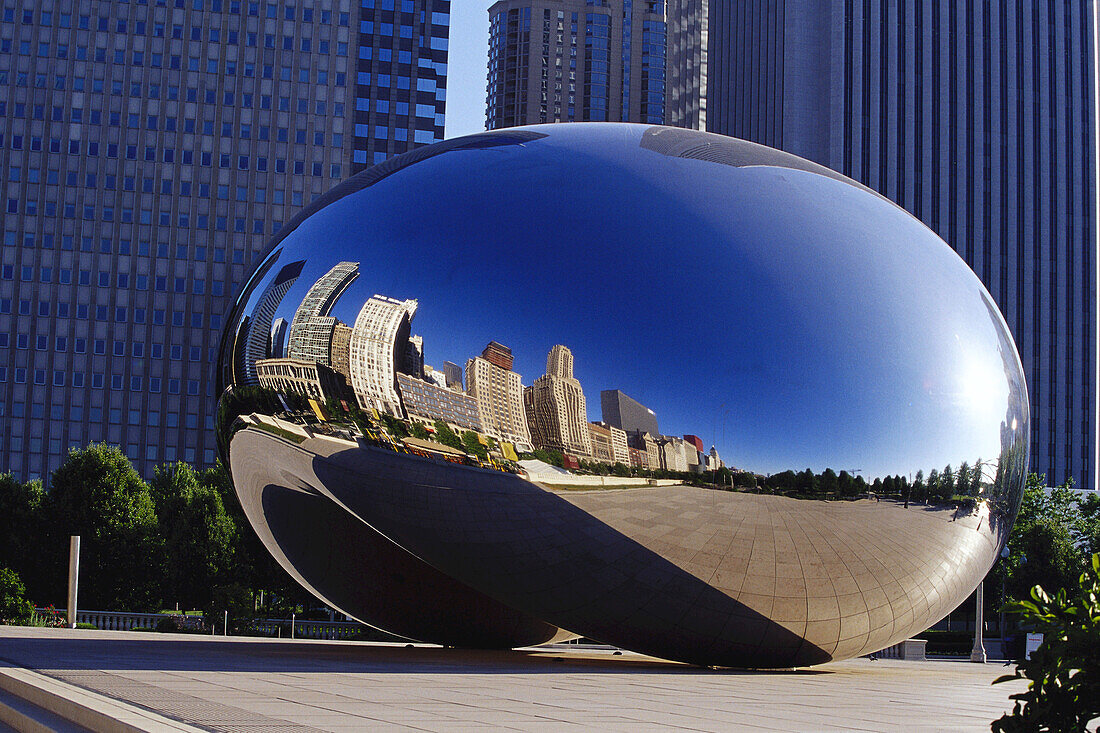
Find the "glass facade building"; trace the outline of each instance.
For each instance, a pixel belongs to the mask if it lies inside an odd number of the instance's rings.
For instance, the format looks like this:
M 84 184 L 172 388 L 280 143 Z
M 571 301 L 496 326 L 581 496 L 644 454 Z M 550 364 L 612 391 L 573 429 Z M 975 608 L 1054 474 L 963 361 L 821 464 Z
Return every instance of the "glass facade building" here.
M 665 120 L 665 76 L 666 28 L 664 0 L 500 0 L 489 9 L 490 25 L 486 125 L 488 129 L 552 122 L 589 121 L 617 121 L 662 124 Z
M 145 0 L 71 3 L 6 0 L 0 8 L 0 167 L 4 182 L 0 254 L 0 468 L 24 479 L 48 476 L 70 448 L 98 440 L 118 444 L 147 476 L 156 464 L 179 459 L 204 467 L 215 461 L 213 363 L 230 298 L 269 239 L 295 212 L 354 172 L 383 158 L 442 138 L 449 8 L 448 0 L 338 0 L 259 2 L 231 0 Z
M 1027 374 L 1032 422 L 1031 467 L 1053 484 L 1072 477 L 1078 487 L 1097 489 L 1096 347 L 1097 268 L 1093 77 L 1095 69 L 1091 2 L 1077 0 L 1058 3 L 893 3 L 880 0 L 768 0 L 750 3 L 709 0 L 706 129 L 776 147 L 806 157 L 862 182 L 912 212 L 951 245 L 985 283 L 1010 326 Z

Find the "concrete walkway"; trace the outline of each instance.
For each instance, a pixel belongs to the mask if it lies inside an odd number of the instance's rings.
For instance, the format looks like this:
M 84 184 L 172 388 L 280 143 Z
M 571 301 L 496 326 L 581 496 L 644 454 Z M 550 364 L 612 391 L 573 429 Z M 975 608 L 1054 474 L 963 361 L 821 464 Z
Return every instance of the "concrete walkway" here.
M 807 670 L 767 673 L 700 669 L 626 653 L 570 649 L 489 652 L 371 643 L 270 640 L 126 632 L 0 627 L 0 660 L 10 665 L 0 675 L 17 675 L 86 700 L 120 706 L 135 730 L 298 731 L 426 730 L 619 731 L 660 730 L 717 731 L 988 731 L 990 721 L 1011 707 L 1010 694 L 1025 689 L 1019 682 L 990 687 L 990 681 L 1011 669 L 999 664 L 850 660 Z

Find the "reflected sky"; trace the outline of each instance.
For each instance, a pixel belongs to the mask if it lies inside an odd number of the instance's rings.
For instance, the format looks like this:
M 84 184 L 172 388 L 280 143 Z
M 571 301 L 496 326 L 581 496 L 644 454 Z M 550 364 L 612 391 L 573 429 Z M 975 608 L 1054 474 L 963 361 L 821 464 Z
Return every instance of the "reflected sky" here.
M 776 155 L 761 157 L 768 165 L 733 165 L 670 156 L 641 146 L 645 126 L 601 124 L 539 126 L 542 138 L 453 148 L 390 173 L 370 186 L 345 184 L 349 193 L 293 224 L 271 273 L 298 259 L 305 264 L 273 315 L 289 322 L 312 284 L 340 261 L 359 262 L 359 273 L 330 313 L 351 326 L 364 302 L 374 294 L 419 301 L 411 332 L 423 337 L 425 363 L 441 369 L 445 359 L 463 365 L 493 339 L 511 348 L 525 386 L 545 372 L 547 351 L 559 342 L 571 348 L 591 421 L 601 420 L 599 391 L 618 388 L 656 412 L 662 434 L 697 434 L 732 466 L 764 473 L 811 468 L 855 469 L 869 478 L 998 457 L 1002 449 L 1002 422 L 1014 414 L 1026 431 L 1026 397 L 1015 350 L 981 283 L 950 248 L 912 216 L 863 187 L 814 172 L 776 165 Z M 244 310 L 249 313 L 264 286 L 262 277 Z

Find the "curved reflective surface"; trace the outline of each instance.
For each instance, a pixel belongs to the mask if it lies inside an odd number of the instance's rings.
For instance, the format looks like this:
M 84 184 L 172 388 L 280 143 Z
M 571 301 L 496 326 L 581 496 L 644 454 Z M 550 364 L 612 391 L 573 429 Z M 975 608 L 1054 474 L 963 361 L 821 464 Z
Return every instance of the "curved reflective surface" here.
M 1022 369 L 1004 321 L 978 279 L 934 233 L 889 201 L 827 169 L 769 148 L 706 133 L 639 125 L 557 124 L 474 135 L 419 149 L 366 171 L 330 192 L 291 222 L 249 280 L 229 317 L 220 360 L 219 441 L 242 504 L 267 547 L 298 581 L 329 604 L 369 624 L 412 638 L 454 645 L 519 646 L 577 634 L 657 656 L 709 665 L 786 668 L 874 652 L 928 627 L 965 599 L 994 562 L 1017 511 L 1027 464 L 1028 404 Z

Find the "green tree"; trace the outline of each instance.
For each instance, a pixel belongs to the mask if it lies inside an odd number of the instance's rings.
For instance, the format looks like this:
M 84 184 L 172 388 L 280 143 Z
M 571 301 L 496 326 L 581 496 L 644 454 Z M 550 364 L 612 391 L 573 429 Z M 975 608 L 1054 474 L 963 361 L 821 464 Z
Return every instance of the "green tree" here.
M 923 501 L 927 496 L 927 488 L 924 482 L 924 475 L 923 470 L 918 470 L 915 475 L 911 487 L 909 500 L 916 502 Z
M 486 447 L 480 443 L 479 438 L 477 433 L 472 431 L 464 431 L 461 437 L 461 446 L 467 452 L 477 456 L 484 461 L 488 458 L 488 451 Z
M 458 449 L 463 449 L 463 444 L 462 440 L 446 423 L 441 420 L 435 420 L 434 425 L 436 432 L 435 440 L 443 444 Z
M 1078 497 L 1078 509 L 1080 517 L 1078 524 L 1078 540 L 1088 554 L 1100 553 L 1100 495 L 1096 492 L 1091 492 L 1083 497 Z
M 813 494 L 816 489 L 816 477 L 811 468 L 806 468 L 805 470 L 797 474 L 796 486 L 799 491 L 809 494 Z
M 830 468 L 826 468 L 819 477 L 818 484 L 821 492 L 827 494 L 836 494 L 839 486 L 837 474 Z
M 927 498 L 931 501 L 938 501 L 940 496 L 941 485 L 939 473 L 937 469 L 932 469 L 928 475 L 926 486 L 926 492 Z
M 381 417 L 382 422 L 387 432 L 393 440 L 400 440 L 401 438 L 408 437 L 410 433 L 408 427 L 405 422 L 387 414 L 382 414 Z
M 842 470 L 837 479 L 838 492 L 840 496 L 847 497 L 853 497 L 856 493 L 855 483 L 852 476 L 846 470 Z
M 48 567 L 43 561 L 43 551 L 49 542 L 48 525 L 44 520 L 44 504 L 46 495 L 40 482 L 34 481 L 24 483 L 17 480 L 10 474 L 0 474 L 0 567 L 9 567 L 27 583 L 31 598 L 46 599 L 49 595 L 50 586 L 57 580 L 48 576 Z
M 234 563 L 238 538 L 236 525 L 225 509 L 222 498 L 216 487 L 200 481 L 200 477 L 187 463 L 177 463 L 158 467 L 150 487 L 156 509 L 160 534 L 165 543 L 166 561 L 166 577 L 165 600 L 178 602 L 181 608 L 195 608 L 212 610 L 215 594 L 236 584 L 239 579 L 234 574 Z
M 18 574 L 9 568 L 0 567 L 0 624 L 21 624 L 29 621 L 34 611 L 33 605 L 25 598 L 25 587 Z
M 410 426 L 410 430 L 412 437 L 423 440 L 429 440 L 432 436 L 423 424 L 413 421 Z
M 534 458 L 543 462 L 560 468 L 564 466 L 564 459 L 563 454 L 559 451 L 551 449 L 536 449 L 533 454 Z
M 960 466 L 955 476 L 955 493 L 965 496 L 971 495 L 971 470 L 968 463 L 965 460 Z
M 894 476 L 891 475 L 884 478 L 882 484 L 882 490 L 885 496 L 890 496 L 899 493 L 899 488 L 896 480 Z
M 938 495 L 941 501 L 949 501 L 954 496 L 956 487 L 954 471 L 949 463 L 940 474 L 939 481 Z
M 797 476 L 792 470 L 787 470 L 782 472 L 772 474 L 765 480 L 765 486 L 774 490 L 787 491 L 794 489 L 797 482 Z
M 60 539 L 76 534 L 82 537 L 81 562 L 81 600 L 84 607 L 106 610 L 156 610 L 160 600 L 160 588 L 164 569 L 163 544 L 159 537 L 154 505 L 150 490 L 118 447 L 92 443 L 84 449 L 71 451 L 65 462 L 53 473 L 49 498 L 49 514 Z M 63 563 L 68 542 L 54 545 L 55 561 Z
M 1007 595 L 1013 599 L 1026 599 L 1032 586 L 1042 585 L 1051 592 L 1075 587 L 1082 560 L 1082 556 L 1075 534 L 1081 531 L 1076 496 L 1067 483 L 1047 491 L 1043 475 L 1029 474 L 1019 512 L 1007 543 L 1010 555 L 994 568 L 994 575 L 998 580 L 1005 574 Z
M 1100 717 L 1100 555 L 1095 553 L 1071 590 L 1061 588 L 1052 595 L 1039 586 L 1030 589 L 1030 599 L 1009 604 L 1009 610 L 1022 616 L 1025 625 L 1044 635 L 1043 642 L 1030 658 L 1020 663 L 1013 674 L 1000 677 L 994 683 L 1023 679 L 1029 680 L 1028 691 L 1010 696 L 1016 700 L 1012 712 L 991 723 L 993 733 L 1030 733 L 1034 731 L 1087 731 L 1088 724 Z

